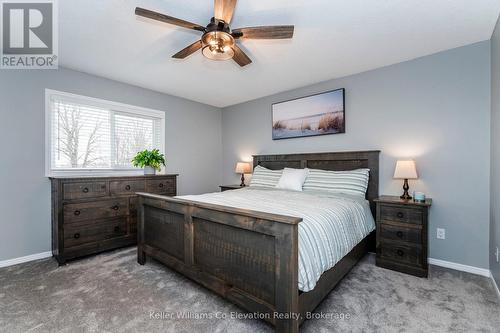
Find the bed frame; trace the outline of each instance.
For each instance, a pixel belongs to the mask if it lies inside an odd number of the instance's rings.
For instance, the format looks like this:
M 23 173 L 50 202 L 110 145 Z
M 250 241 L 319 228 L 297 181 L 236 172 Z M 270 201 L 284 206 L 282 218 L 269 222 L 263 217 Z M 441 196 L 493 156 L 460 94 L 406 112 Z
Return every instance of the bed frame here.
M 153 194 L 139 193 L 140 199 L 138 235 L 138 263 L 144 265 L 147 256 L 153 258 L 213 291 L 249 312 L 257 312 L 280 333 L 296 333 L 308 312 L 312 312 L 336 285 L 369 250 L 374 249 L 373 233 L 360 242 L 354 249 L 332 268 L 322 275 L 314 290 L 302 293 L 298 289 L 298 228 L 301 218 L 279 215 L 196 202 Z M 314 168 L 328 170 L 351 170 L 359 168 L 370 168 L 370 177 L 367 195 L 373 210 L 373 201 L 378 195 L 379 167 L 379 151 L 345 152 L 254 156 L 254 166 L 260 165 L 270 169 L 295 168 Z

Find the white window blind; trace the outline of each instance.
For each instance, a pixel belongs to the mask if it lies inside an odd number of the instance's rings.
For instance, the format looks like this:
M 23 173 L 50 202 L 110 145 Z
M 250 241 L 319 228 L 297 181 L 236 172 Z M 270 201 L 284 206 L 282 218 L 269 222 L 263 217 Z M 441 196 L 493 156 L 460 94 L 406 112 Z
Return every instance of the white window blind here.
M 58 92 L 47 91 L 47 117 L 48 143 L 47 152 L 49 175 L 59 172 L 66 172 L 83 173 L 95 171 L 117 171 L 138 170 L 132 167 L 131 160 L 138 151 L 156 148 L 163 152 L 164 132 L 164 112 L 137 107 Z

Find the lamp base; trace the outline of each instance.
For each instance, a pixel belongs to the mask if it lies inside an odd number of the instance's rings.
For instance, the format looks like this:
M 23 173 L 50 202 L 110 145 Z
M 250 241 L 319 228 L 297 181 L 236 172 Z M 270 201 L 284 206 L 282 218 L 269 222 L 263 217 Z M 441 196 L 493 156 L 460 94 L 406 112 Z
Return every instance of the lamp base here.
M 399 197 L 403 200 L 407 200 L 405 201 L 410 200 L 413 199 L 411 198 L 413 197 L 407 194 L 404 194 Z
M 244 187 L 246 186 L 245 183 L 244 173 L 242 173 L 241 176 L 241 182 L 240 187 Z
M 404 179 L 404 183 L 403 187 L 404 193 L 399 197 L 403 200 L 411 200 L 412 198 L 409 194 L 408 192 L 409 188 L 408 179 Z

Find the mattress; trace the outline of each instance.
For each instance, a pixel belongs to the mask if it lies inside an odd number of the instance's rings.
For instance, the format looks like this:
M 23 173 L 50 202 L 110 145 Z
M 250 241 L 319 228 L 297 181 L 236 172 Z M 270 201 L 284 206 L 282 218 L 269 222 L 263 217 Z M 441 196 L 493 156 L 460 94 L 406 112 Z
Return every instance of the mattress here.
M 200 202 L 227 206 L 302 218 L 304 220 L 298 225 L 299 251 L 298 289 L 307 292 L 313 290 L 322 273 L 330 269 L 346 255 L 362 240 L 375 229 L 375 223 L 371 213 L 368 201 L 363 198 L 341 194 L 335 194 L 319 191 L 296 192 L 292 191 L 252 187 L 242 188 L 242 189 L 198 195 L 179 196 L 178 198 Z

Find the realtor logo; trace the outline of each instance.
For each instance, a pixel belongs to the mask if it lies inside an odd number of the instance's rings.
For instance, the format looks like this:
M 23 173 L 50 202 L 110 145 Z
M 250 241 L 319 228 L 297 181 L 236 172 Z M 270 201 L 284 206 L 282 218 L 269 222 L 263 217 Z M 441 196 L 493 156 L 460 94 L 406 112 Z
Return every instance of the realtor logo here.
M 0 0 L 1 10 L 1 57 L 0 68 L 5 69 L 56 69 L 58 64 L 57 49 L 57 10 L 55 0 L 32 0 L 28 2 L 16 0 Z

